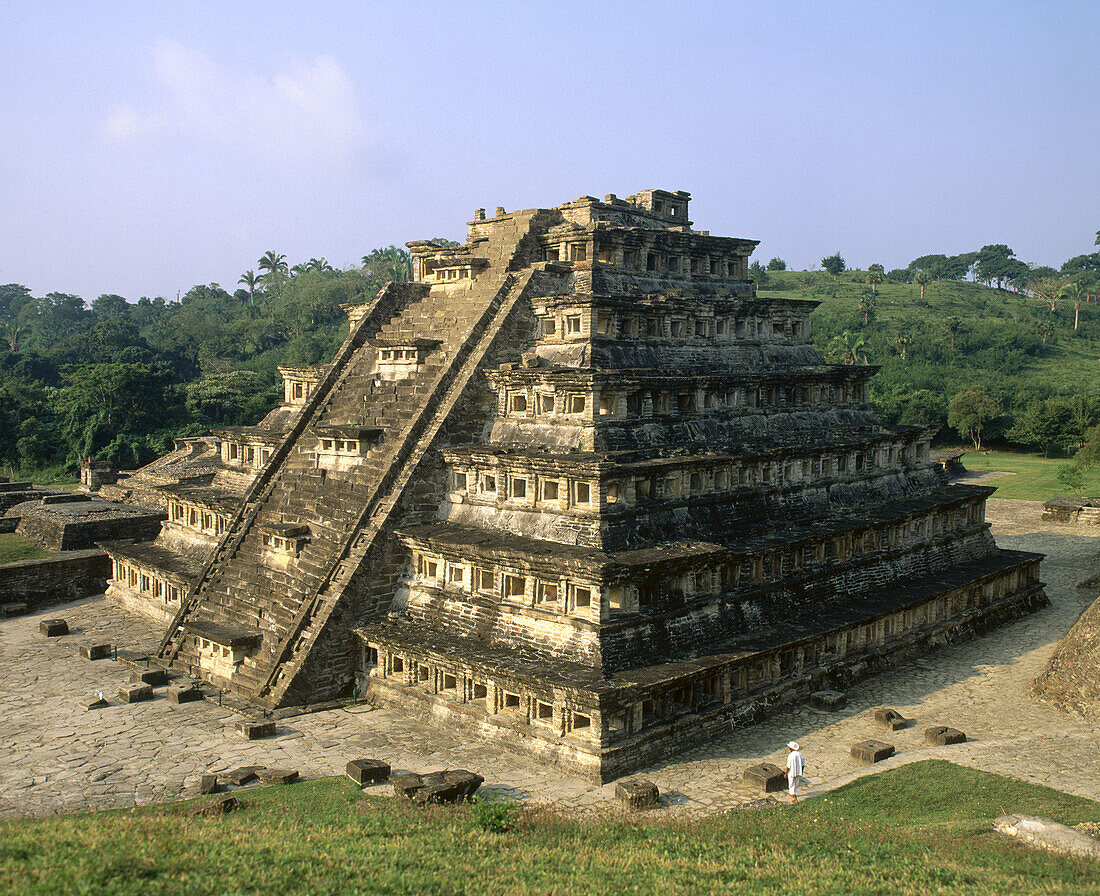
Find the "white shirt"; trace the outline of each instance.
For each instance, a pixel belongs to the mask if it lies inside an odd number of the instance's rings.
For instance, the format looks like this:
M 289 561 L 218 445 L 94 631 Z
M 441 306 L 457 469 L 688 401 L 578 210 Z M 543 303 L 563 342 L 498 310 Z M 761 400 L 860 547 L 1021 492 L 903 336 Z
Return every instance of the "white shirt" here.
M 804 757 L 800 751 L 791 751 L 788 755 L 786 764 L 788 772 L 788 778 L 801 776 L 803 772 Z

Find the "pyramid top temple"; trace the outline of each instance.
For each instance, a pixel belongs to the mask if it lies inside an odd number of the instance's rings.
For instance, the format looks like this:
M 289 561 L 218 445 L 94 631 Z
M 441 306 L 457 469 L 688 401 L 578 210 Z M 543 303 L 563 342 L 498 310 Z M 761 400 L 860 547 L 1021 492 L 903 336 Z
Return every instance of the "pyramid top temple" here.
M 185 542 L 191 546 L 190 571 L 176 568 L 177 599 L 158 598 L 172 613 L 160 658 L 276 712 L 368 693 L 470 735 L 529 752 L 601 781 L 626 773 L 819 689 L 835 687 L 1044 604 L 1038 556 L 996 549 L 983 515 L 990 488 L 951 484 L 929 455 L 931 431 L 880 424 L 868 403 L 874 367 L 826 364 L 809 340 L 810 302 L 759 296 L 746 268 L 757 242 L 693 230 L 686 192 L 650 190 L 625 198 L 585 196 L 551 209 L 476 211 L 463 246 L 410 242 L 414 280 L 390 284 L 368 302 L 349 306 L 350 334 L 329 366 L 285 369 L 286 403 L 276 425 L 220 434 L 217 471 L 207 482 L 171 485 L 163 543 L 118 550 L 113 587 L 122 600 L 142 601 Z M 206 512 L 203 552 L 193 551 Z

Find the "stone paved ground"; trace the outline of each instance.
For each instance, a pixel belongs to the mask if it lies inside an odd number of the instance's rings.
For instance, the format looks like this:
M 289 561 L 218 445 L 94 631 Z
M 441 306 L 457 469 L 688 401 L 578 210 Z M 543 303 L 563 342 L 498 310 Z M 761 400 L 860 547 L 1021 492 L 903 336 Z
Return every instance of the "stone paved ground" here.
M 516 800 L 548 804 L 569 812 L 615 811 L 614 785 L 594 786 L 518 756 L 463 743 L 446 732 L 423 727 L 388 709 L 346 708 L 281 721 L 276 739 L 246 743 L 234 733 L 235 713 L 210 701 L 177 706 L 168 703 L 161 688 L 152 702 L 128 706 L 117 703 L 117 687 L 129 680 L 129 666 L 109 660 L 89 662 L 79 656 L 78 646 L 88 640 L 111 641 L 132 654 L 153 650 L 160 632 L 98 598 L 0 622 L 0 721 L 5 757 L 0 766 L 0 818 L 142 804 L 195 793 L 200 774 L 254 764 L 298 770 L 305 778 L 340 773 L 348 759 L 366 756 L 386 759 L 397 769 L 424 771 L 461 767 L 484 774 L 487 787 Z M 846 708 L 834 713 L 796 706 L 751 729 L 737 731 L 642 773 L 659 786 L 669 809 L 698 815 L 718 811 L 757 797 L 740 785 L 742 769 L 761 760 L 783 765 L 786 740 L 800 740 L 815 795 L 859 776 L 920 759 L 938 757 L 1039 783 L 1100 800 L 1100 728 L 1033 701 L 1027 691 L 1055 645 L 1094 596 L 1076 591 L 1075 584 L 1097 572 L 1100 531 L 1040 524 L 1037 502 L 989 501 L 989 516 L 1001 546 L 1048 553 L 1042 572 L 1053 606 L 979 640 L 940 651 L 853 688 Z M 868 770 L 855 765 L 848 752 L 852 743 L 871 737 L 895 743 L 898 755 Z M 937 723 L 962 729 L 970 739 L 965 745 L 937 748 L 922 744 L 923 729 Z M 916 722 L 903 731 L 889 733 L 873 725 L 872 712 L 879 706 L 891 706 Z M 49 642 L 37 635 L 40 618 L 66 617 L 73 634 Z M 87 712 L 81 704 L 100 688 L 113 705 Z

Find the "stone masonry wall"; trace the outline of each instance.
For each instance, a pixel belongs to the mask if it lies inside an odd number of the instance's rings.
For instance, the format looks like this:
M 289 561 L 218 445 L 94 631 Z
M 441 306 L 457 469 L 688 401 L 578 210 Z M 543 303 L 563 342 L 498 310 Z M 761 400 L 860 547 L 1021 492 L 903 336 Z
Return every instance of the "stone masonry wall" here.
M 51 601 L 71 601 L 105 592 L 111 572 L 111 561 L 105 552 L 96 549 L 90 550 L 67 551 L 44 559 L 18 561 L 0 565 L 0 602 L 27 602 L 30 609 Z

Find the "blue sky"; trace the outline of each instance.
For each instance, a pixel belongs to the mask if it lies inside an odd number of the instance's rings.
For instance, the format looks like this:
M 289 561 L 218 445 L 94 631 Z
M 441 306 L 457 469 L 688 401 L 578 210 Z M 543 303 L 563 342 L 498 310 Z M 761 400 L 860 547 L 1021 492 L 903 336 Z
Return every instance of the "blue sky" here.
M 475 208 L 551 206 L 582 195 L 627 194 L 653 187 L 690 190 L 695 226 L 718 234 L 759 239 L 762 262 L 776 254 L 803 268 L 838 249 L 852 266 L 902 266 L 919 254 L 961 252 L 1004 241 L 1025 261 L 1054 265 L 1091 249 L 1100 221 L 1100 3 L 523 3 L 147 3 L 7 3 L 0 53 L 0 281 L 94 297 L 104 292 L 171 297 L 197 283 L 216 281 L 230 289 L 265 250 L 276 249 L 295 263 L 316 255 L 346 267 L 377 246 L 436 236 L 461 239 Z

